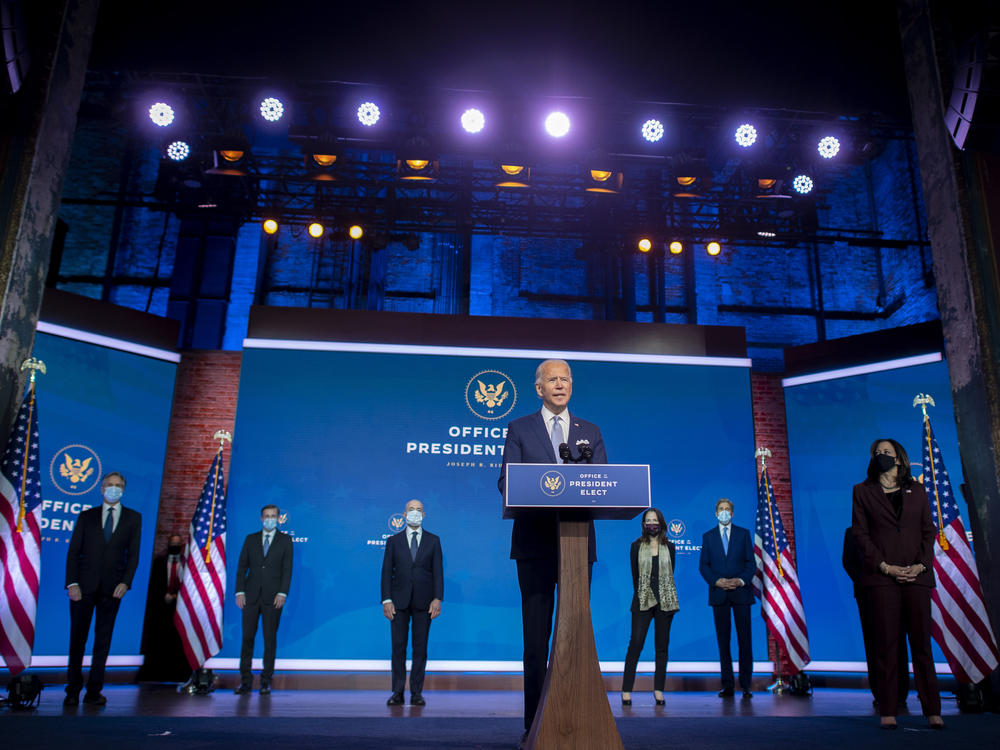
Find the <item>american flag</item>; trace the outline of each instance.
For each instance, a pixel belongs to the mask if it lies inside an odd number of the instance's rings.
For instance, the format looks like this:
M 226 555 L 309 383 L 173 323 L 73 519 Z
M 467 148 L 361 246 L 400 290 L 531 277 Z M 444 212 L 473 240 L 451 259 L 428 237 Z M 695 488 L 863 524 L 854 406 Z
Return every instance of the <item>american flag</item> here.
M 42 502 L 39 462 L 39 437 L 34 388 L 32 384 L 23 399 L 0 466 L 0 589 L 3 604 L 0 608 L 0 656 L 13 676 L 30 666 L 34 637 L 40 575 L 40 561 Z
M 198 669 L 222 648 L 222 620 L 226 586 L 226 496 L 221 445 L 209 470 L 189 531 L 190 538 L 185 555 L 184 573 L 174 618 L 190 665 L 194 669 Z
M 781 649 L 800 672 L 810 660 L 808 636 L 799 583 L 787 539 L 766 467 L 762 470 L 759 483 L 754 548 L 757 570 L 753 580 L 755 593 L 762 602 L 762 612 L 768 629 Z
M 925 414 L 923 432 L 923 483 L 929 499 L 932 515 L 939 532 L 935 539 L 933 565 L 937 584 L 932 593 L 932 634 L 944 653 L 955 677 L 961 682 L 978 683 L 998 666 L 998 651 L 984 602 L 976 563 L 942 457 L 928 418 Z

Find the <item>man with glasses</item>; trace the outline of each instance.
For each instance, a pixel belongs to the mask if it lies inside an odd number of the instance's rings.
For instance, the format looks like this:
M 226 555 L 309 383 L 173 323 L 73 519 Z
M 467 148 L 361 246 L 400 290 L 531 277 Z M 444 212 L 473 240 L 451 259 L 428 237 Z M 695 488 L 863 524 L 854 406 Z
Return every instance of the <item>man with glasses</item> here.
M 535 511 L 530 518 L 516 518 L 513 525 L 510 558 L 516 561 L 522 604 L 525 737 L 530 729 L 538 706 L 547 666 L 557 579 L 559 538 L 557 512 Z M 593 451 L 592 463 L 608 463 L 600 428 L 570 414 L 567 407 L 572 394 L 573 382 L 569 364 L 562 360 L 545 360 L 536 369 L 535 389 L 543 404 L 539 411 L 509 423 L 498 487 L 504 494 L 507 463 L 560 463 L 559 446 L 565 442 L 575 456 L 585 444 Z M 589 535 L 589 560 L 591 564 L 597 560 L 593 523 Z

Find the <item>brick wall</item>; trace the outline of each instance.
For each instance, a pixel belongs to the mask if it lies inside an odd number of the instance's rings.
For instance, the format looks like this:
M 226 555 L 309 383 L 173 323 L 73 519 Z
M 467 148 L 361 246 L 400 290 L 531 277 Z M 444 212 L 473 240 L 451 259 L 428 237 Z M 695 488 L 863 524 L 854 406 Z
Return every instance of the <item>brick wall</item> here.
M 241 363 L 241 352 L 192 351 L 183 353 L 177 374 L 167 446 L 167 458 L 162 481 L 154 555 L 163 553 L 166 546 L 166 536 L 176 531 L 186 537 L 190 522 L 218 444 L 211 437 L 219 428 L 233 432 Z M 228 477 L 230 451 L 227 445 L 224 467 Z

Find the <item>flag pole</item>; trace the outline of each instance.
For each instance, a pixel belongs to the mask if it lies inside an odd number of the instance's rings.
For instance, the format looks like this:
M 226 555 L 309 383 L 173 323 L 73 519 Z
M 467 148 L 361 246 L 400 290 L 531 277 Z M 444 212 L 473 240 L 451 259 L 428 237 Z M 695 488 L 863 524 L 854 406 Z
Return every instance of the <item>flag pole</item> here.
M 30 357 L 21 364 L 20 371 L 30 370 L 29 391 L 29 413 L 25 448 L 21 476 L 21 484 L 19 496 L 19 506 L 16 529 L 17 533 L 23 533 L 23 520 L 25 516 L 25 496 L 30 451 L 31 433 L 31 427 L 35 402 L 35 387 L 36 373 L 40 370 L 43 375 L 47 372 L 44 362 L 34 357 Z
M 213 435 L 213 439 L 219 440 L 219 446 L 217 451 L 215 476 L 213 480 L 211 507 L 209 523 L 209 532 L 206 540 L 205 553 L 205 562 L 207 565 L 210 561 L 212 539 L 212 530 L 214 527 L 214 515 L 216 498 L 217 494 L 219 473 L 221 469 L 222 457 L 226 441 L 232 442 L 232 436 L 230 432 L 225 430 L 219 430 Z
M 755 452 L 755 458 L 759 458 L 761 475 L 765 483 L 765 489 L 768 505 L 769 520 L 771 527 L 772 537 L 775 541 L 776 559 L 779 575 L 784 576 L 781 565 L 780 556 L 777 552 L 777 539 L 773 517 L 773 510 L 771 506 L 771 498 L 772 494 L 766 469 L 766 459 L 772 457 L 772 453 L 768 448 L 761 446 Z M 772 694 L 779 695 L 787 692 L 787 684 L 783 681 L 781 669 L 781 651 L 779 641 L 772 636 L 776 651 L 775 670 L 776 681 L 767 688 Z
M 922 410 L 926 438 L 928 445 L 928 455 L 930 459 L 930 466 L 938 523 L 938 543 L 943 551 L 949 550 L 949 544 L 946 538 L 942 522 L 942 514 L 936 474 L 936 466 L 931 439 L 927 409 L 927 405 L 936 406 L 933 398 L 928 394 L 921 393 L 914 398 L 913 407 L 920 406 Z

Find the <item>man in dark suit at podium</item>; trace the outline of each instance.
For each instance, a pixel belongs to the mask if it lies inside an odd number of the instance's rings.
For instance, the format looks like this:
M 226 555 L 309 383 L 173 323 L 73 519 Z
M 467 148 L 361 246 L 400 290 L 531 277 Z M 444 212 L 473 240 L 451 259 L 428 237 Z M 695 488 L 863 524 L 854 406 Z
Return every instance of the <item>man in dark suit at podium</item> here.
M 709 603 L 712 607 L 720 657 L 722 688 L 718 693 L 719 697 L 733 697 L 735 687 L 730 646 L 731 620 L 735 622 L 737 635 L 740 685 L 745 699 L 751 699 L 752 661 L 750 606 L 754 603 L 752 579 L 757 570 L 750 533 L 747 529 L 732 524 L 733 504 L 728 498 L 720 498 L 715 505 L 718 525 L 705 533 L 700 555 L 699 570 L 709 587 Z
M 412 623 L 412 668 L 410 678 L 411 705 L 425 706 L 425 700 L 422 695 L 430 621 L 440 615 L 443 596 L 443 572 L 440 540 L 438 536 L 421 528 L 425 514 L 423 504 L 414 498 L 405 505 L 406 528 L 387 540 L 381 574 L 381 591 L 383 614 L 391 622 L 392 659 L 392 693 L 386 705 L 402 705 L 406 679 L 405 663 L 408 635 Z
M 67 554 L 65 584 L 70 603 L 71 626 L 69 652 L 68 675 L 64 705 L 74 706 L 79 704 L 79 693 L 83 686 L 82 662 L 91 621 L 96 610 L 92 659 L 84 700 L 85 704 L 104 705 L 107 699 L 101 694 L 114 624 L 122 598 L 131 587 L 138 561 L 141 532 L 141 513 L 121 505 L 125 484 L 125 478 L 118 472 L 109 472 L 101 481 L 102 505 L 81 512 L 74 526 Z
M 263 662 L 260 684 L 260 695 L 270 694 L 276 653 L 276 636 L 282 609 L 288 595 L 292 570 L 293 544 L 290 536 L 277 530 L 279 510 L 276 505 L 265 505 L 261 512 L 262 531 L 249 534 L 246 538 L 240 553 L 235 584 L 237 591 L 235 595 L 236 604 L 242 611 L 242 641 L 240 663 L 240 684 L 235 691 L 238 695 L 252 690 L 252 656 L 258 621 L 261 620 L 264 645 Z
M 530 730 L 539 702 L 547 668 L 557 579 L 559 541 L 558 512 L 534 512 L 531 517 L 514 519 L 510 556 L 516 563 L 522 602 L 524 697 L 524 728 Z M 504 494 L 507 463 L 560 463 L 559 446 L 565 442 L 575 457 L 585 445 L 593 451 L 592 464 L 608 463 L 600 428 L 568 413 L 573 383 L 569 364 L 562 360 L 546 360 L 537 367 L 535 381 L 536 392 L 543 402 L 541 410 L 509 423 L 498 487 Z M 588 560 L 591 564 L 597 560 L 593 523 L 590 524 Z

